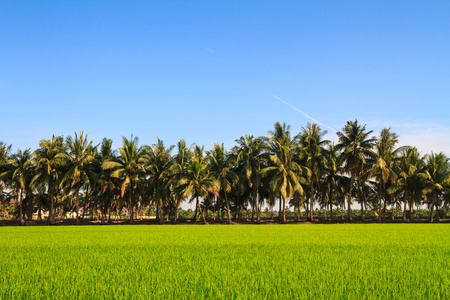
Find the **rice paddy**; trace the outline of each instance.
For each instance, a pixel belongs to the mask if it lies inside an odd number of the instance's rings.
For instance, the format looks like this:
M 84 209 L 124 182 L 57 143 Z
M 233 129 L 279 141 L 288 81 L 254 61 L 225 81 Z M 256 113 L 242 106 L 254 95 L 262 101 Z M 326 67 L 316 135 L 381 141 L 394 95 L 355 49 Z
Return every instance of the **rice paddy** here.
M 222 225 L 200 226 L 191 225 L 169 226 L 91 226 L 13 227 L 0 228 L 0 299 L 166 299 L 417 299 L 450 299 L 450 226 L 443 224 L 366 224 L 362 225 L 246 225 L 226 226 Z

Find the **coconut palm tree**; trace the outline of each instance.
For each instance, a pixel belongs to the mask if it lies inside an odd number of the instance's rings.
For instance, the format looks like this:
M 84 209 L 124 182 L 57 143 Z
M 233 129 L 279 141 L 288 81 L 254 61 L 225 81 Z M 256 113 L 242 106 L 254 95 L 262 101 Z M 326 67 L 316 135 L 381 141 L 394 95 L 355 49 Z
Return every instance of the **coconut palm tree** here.
M 29 191 L 29 186 L 32 176 L 33 165 L 31 149 L 22 150 L 18 148 L 16 153 L 11 157 L 10 163 L 6 165 L 7 171 L 6 171 L 0 175 L 1 179 L 8 179 L 16 196 L 18 196 L 19 206 L 19 216 L 20 224 L 23 225 L 24 224 L 23 215 L 23 201 L 26 196 L 26 191 Z
M 162 207 L 167 204 L 167 202 L 170 196 L 170 184 L 168 184 L 170 176 L 170 169 L 172 162 L 171 152 L 175 146 L 172 146 L 166 148 L 162 140 L 158 139 L 157 144 L 153 144 L 152 146 L 144 146 L 144 155 L 147 175 L 149 176 L 147 180 L 151 186 L 153 197 L 152 197 L 156 204 L 158 210 L 159 222 L 163 223 Z
M 275 130 L 268 132 L 269 139 L 267 144 L 269 153 L 269 166 L 265 167 L 262 171 L 263 176 L 269 178 L 269 184 L 272 191 L 280 196 L 280 204 L 282 204 L 282 214 L 279 214 L 281 222 L 286 223 L 285 207 L 286 205 L 286 200 L 291 201 L 289 200 L 297 194 L 302 196 L 304 192 L 301 183 L 301 176 L 305 173 L 308 177 L 312 176 L 308 168 L 299 165 L 297 161 L 299 154 L 299 148 L 297 147 L 295 139 L 292 139 L 290 133 L 290 126 L 285 124 L 281 125 L 278 121 L 275 125 Z
M 226 207 L 227 209 L 228 223 L 231 224 L 231 220 L 230 209 L 229 203 L 227 195 L 230 191 L 232 187 L 238 180 L 238 176 L 232 169 L 234 165 L 234 160 L 232 156 L 224 149 L 224 144 L 219 145 L 215 143 L 213 148 L 208 154 L 209 164 L 212 177 L 219 182 L 218 199 L 220 204 L 220 194 L 222 193 L 224 196 Z M 258 223 L 259 221 L 259 215 L 258 218 Z
M 106 203 L 111 201 L 105 201 L 106 197 L 110 196 L 111 192 L 115 187 L 114 183 L 112 179 L 110 170 L 103 169 L 102 167 L 104 163 L 112 159 L 116 156 L 116 151 L 112 149 L 112 139 L 103 138 L 100 148 L 95 155 L 95 159 L 93 162 L 93 167 L 91 171 L 94 174 L 95 184 L 99 189 L 98 193 L 100 198 L 101 223 L 104 224 L 105 222 L 105 217 L 107 210 Z
M 10 155 L 11 149 L 11 145 L 7 145 L 6 143 L 0 141 L 0 190 L 2 194 L 2 196 L 5 196 L 5 192 L 4 194 L 3 191 L 5 188 L 5 179 L 7 178 L 2 178 L 2 174 L 8 170 L 9 166 L 12 162 Z
M 343 170 L 343 162 L 339 153 L 336 149 L 335 143 L 327 145 L 329 146 L 323 152 L 325 163 L 325 171 L 323 174 L 321 183 L 322 193 L 325 202 L 329 204 L 330 210 L 330 216 L 332 222 L 333 220 L 333 203 L 337 202 L 336 196 L 340 188 L 339 183 L 342 177 L 341 175 Z
M 341 158 L 344 162 L 345 170 L 350 176 L 350 186 L 348 196 L 348 220 L 352 221 L 351 209 L 352 195 L 352 191 L 354 183 L 354 179 L 362 173 L 368 161 L 366 160 L 374 157 L 373 147 L 376 142 L 376 138 L 370 138 L 369 136 L 374 131 L 366 131 L 366 125 L 361 126 L 356 119 L 355 121 L 348 121 L 346 125 L 342 130 L 342 132 L 337 132 L 339 143 L 336 147 L 337 151 L 341 151 Z
M 56 158 L 61 158 L 66 161 L 67 169 L 60 183 L 60 186 L 66 186 L 66 189 L 74 191 L 76 204 L 75 203 L 76 222 L 77 226 L 79 223 L 79 219 L 78 215 L 79 211 L 79 196 L 80 188 L 90 182 L 89 174 L 89 168 L 94 159 L 92 141 L 88 141 L 87 136 L 81 131 L 78 135 L 75 131 L 74 137 L 69 136 L 66 140 L 66 144 L 65 151 L 57 154 Z
M 331 142 L 322 138 L 327 134 L 327 131 L 322 131 L 320 127 L 316 124 L 312 124 L 308 123 L 306 127 L 302 127 L 301 132 L 297 136 L 302 152 L 305 165 L 310 171 L 310 212 L 309 214 L 311 223 L 313 220 L 313 207 L 315 195 L 315 185 L 318 181 L 320 176 L 326 168 L 326 161 L 324 155 L 324 147 Z
M 39 147 L 33 154 L 36 165 L 36 174 L 31 181 L 31 185 L 39 184 L 47 186 L 47 191 L 50 204 L 48 221 L 52 224 L 55 224 L 55 189 L 57 187 L 61 174 L 62 159 L 57 155 L 64 151 L 63 136 L 52 136 L 52 140 L 41 140 L 39 143 Z
M 263 161 L 264 147 L 263 140 L 257 137 L 245 135 L 240 138 L 235 140 L 237 145 L 234 149 L 236 157 L 236 163 L 239 167 L 242 177 L 246 182 L 249 188 L 252 190 L 253 206 L 257 216 L 257 222 L 260 223 L 260 211 L 257 198 L 259 186 L 261 185 L 262 179 L 262 174 L 261 169 Z
M 361 208 L 360 210 L 361 218 L 362 221 L 365 221 L 365 211 L 364 207 L 367 206 L 367 199 L 368 201 L 370 195 L 372 195 L 372 190 L 369 181 L 372 176 L 371 171 L 373 164 L 374 161 L 371 159 L 367 159 L 367 162 L 362 172 L 360 172 L 356 178 L 357 195 L 358 195 L 357 199 L 360 204 Z
M 175 222 L 177 222 L 178 216 L 178 211 L 181 204 L 184 199 L 183 194 L 185 191 L 186 185 L 180 184 L 181 180 L 185 177 L 187 167 L 192 159 L 193 155 L 192 149 L 187 147 L 185 140 L 181 139 L 177 144 L 177 154 L 173 158 L 171 167 L 170 167 L 168 184 L 172 186 L 172 190 L 174 203 L 175 207 Z
M 390 128 L 384 128 L 381 132 L 379 137 L 375 145 L 375 154 L 374 161 L 371 172 L 371 175 L 376 177 L 379 186 L 378 188 L 379 204 L 378 202 L 379 212 L 378 220 L 380 223 L 382 219 L 381 214 L 383 193 L 383 189 L 384 185 L 388 182 L 388 180 L 396 177 L 396 173 L 394 171 L 394 163 L 400 148 L 396 149 L 396 145 L 398 142 L 398 135 L 391 132 Z
M 128 192 L 128 216 L 130 224 L 133 224 L 133 210 L 134 200 L 136 197 L 135 193 L 138 188 L 144 181 L 144 176 L 146 172 L 145 167 L 144 148 L 138 146 L 138 138 L 132 135 L 130 140 L 122 136 L 123 146 L 119 148 L 120 155 L 117 157 L 112 157 L 103 163 L 102 167 L 106 170 L 111 170 L 111 177 L 119 179 L 121 190 L 121 197 L 124 197 L 125 193 Z
M 0 173 L 2 173 L 3 169 L 7 164 L 11 163 L 10 155 L 11 149 L 11 145 L 7 145 L 7 144 L 1 141 L 0 142 Z
M 197 208 L 200 212 L 204 224 L 208 224 L 202 209 L 200 201 L 200 197 L 207 197 L 208 193 L 212 192 L 217 189 L 218 184 L 212 177 L 209 171 L 208 165 L 206 160 L 203 154 L 203 148 L 198 146 L 194 152 L 194 157 L 189 162 L 186 168 L 185 174 L 181 179 L 179 183 L 180 188 L 184 190 L 183 197 L 187 198 L 190 197 L 195 197 L 196 199 Z
M 398 163 L 394 166 L 394 170 L 398 177 L 398 180 L 388 189 L 388 193 L 402 192 L 404 200 L 403 221 L 406 221 L 406 205 L 408 204 L 410 208 L 410 218 L 412 218 L 412 200 L 418 200 L 422 195 L 421 184 L 426 177 L 426 175 L 420 171 L 424 168 L 424 163 L 416 147 L 406 148 L 401 150 L 401 154 L 399 157 Z M 380 207 L 381 209 L 381 202 Z
M 439 207 L 440 205 L 438 201 L 439 196 L 440 196 L 445 188 L 450 186 L 450 168 L 449 159 L 442 152 L 438 154 L 432 153 L 426 157 L 426 166 L 424 171 L 425 175 L 425 185 L 424 194 L 428 194 L 427 198 L 432 198 L 428 201 L 430 206 L 430 222 L 434 222 L 434 209 L 436 206 L 437 217 L 437 221 L 439 221 Z

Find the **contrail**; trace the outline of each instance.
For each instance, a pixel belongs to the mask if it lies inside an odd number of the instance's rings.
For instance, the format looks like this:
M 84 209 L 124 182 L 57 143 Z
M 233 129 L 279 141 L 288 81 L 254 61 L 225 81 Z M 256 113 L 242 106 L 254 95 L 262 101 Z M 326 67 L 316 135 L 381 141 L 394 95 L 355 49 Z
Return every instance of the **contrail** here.
M 331 129 L 333 132 L 337 132 L 337 130 L 324 124 L 321 122 L 313 118 L 306 113 L 297 108 L 289 103 L 285 101 L 279 97 L 275 95 L 271 95 L 275 98 L 281 102 L 287 105 L 296 111 L 300 113 L 309 119 L 318 124 L 323 126 L 324 127 Z

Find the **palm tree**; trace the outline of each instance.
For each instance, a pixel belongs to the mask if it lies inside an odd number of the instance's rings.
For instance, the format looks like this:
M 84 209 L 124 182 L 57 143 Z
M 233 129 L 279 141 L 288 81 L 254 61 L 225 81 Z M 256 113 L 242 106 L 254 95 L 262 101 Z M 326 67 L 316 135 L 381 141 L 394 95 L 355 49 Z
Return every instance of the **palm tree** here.
M 439 221 L 439 205 L 438 198 L 442 192 L 445 188 L 450 186 L 450 168 L 449 159 L 442 152 L 438 154 L 432 153 L 426 157 L 426 166 L 424 171 L 425 175 L 425 182 L 426 186 L 424 192 L 425 194 L 430 195 L 426 198 L 431 198 L 431 201 L 428 201 L 430 205 L 430 222 L 433 222 L 434 207 L 436 207 L 437 217 L 437 221 Z
M 205 197 L 209 194 L 207 193 L 217 190 L 217 184 L 212 177 L 208 169 L 208 165 L 203 154 L 203 148 L 197 148 L 194 155 L 193 159 L 188 163 L 185 173 L 179 184 L 184 190 L 183 196 L 186 198 L 189 197 L 196 197 L 197 208 L 200 212 L 204 224 L 208 224 L 203 213 L 200 202 L 200 197 Z
M 19 216 L 20 224 L 23 225 L 24 224 L 23 215 L 23 207 L 22 202 L 26 196 L 25 194 L 28 189 L 29 184 L 31 180 L 31 173 L 33 166 L 31 150 L 27 149 L 23 151 L 18 148 L 17 153 L 13 155 L 10 163 L 7 167 L 7 171 L 3 173 L 0 177 L 9 179 L 13 187 L 13 190 L 18 197 L 19 205 Z
M 105 201 L 105 197 L 110 195 L 112 190 L 114 190 L 115 186 L 113 181 L 110 175 L 110 171 L 102 168 L 103 164 L 116 156 L 115 152 L 112 148 L 112 139 L 103 138 L 99 151 L 95 154 L 94 166 L 92 170 L 95 176 L 95 180 L 96 186 L 98 186 L 100 190 L 99 193 L 100 200 L 101 222 L 103 225 L 105 222 L 106 208 Z
M 5 190 L 6 186 L 5 181 L 6 178 L 2 178 L 2 174 L 8 170 L 8 166 L 12 161 L 10 157 L 10 155 L 11 145 L 7 145 L 6 143 L 0 141 L 0 203 L 5 203 L 8 197 L 7 194 Z
M 120 156 L 116 157 L 111 157 L 110 160 L 105 161 L 102 166 L 104 170 L 112 170 L 111 177 L 114 178 L 118 178 L 121 184 L 121 197 L 124 197 L 126 191 L 128 191 L 128 218 L 131 225 L 133 222 L 133 208 L 135 196 L 135 192 L 144 180 L 145 168 L 144 147 L 138 147 L 138 138 L 131 136 L 130 140 L 122 136 L 123 146 L 119 148 Z
M 376 138 L 369 138 L 369 136 L 373 131 L 366 132 L 366 125 L 361 126 L 356 119 L 355 121 L 348 121 L 346 125 L 342 130 L 342 132 L 337 132 L 339 139 L 339 143 L 336 147 L 337 151 L 341 151 L 341 158 L 344 162 L 346 171 L 350 174 L 350 186 L 348 196 L 348 220 L 352 221 L 351 209 L 352 195 L 352 191 L 354 183 L 354 178 L 360 175 L 363 170 L 368 160 L 374 156 L 372 149 L 376 141 Z
M 280 195 L 282 206 L 282 216 L 280 210 L 280 221 L 286 224 L 285 208 L 286 204 L 286 200 L 290 200 L 296 194 L 303 195 L 303 188 L 300 183 L 302 174 L 304 173 L 310 176 L 310 170 L 299 165 L 296 160 L 299 156 L 295 143 L 295 140 L 290 137 L 290 126 L 285 124 L 281 125 L 278 121 L 275 125 L 275 130 L 272 132 L 268 132 L 270 139 L 268 140 L 269 156 L 268 154 L 270 164 L 262 170 L 263 177 L 269 177 L 269 183 L 271 190 Z
M 231 220 L 230 209 L 229 203 L 227 195 L 230 191 L 233 184 L 237 182 L 239 176 L 231 169 L 234 165 L 233 158 L 224 148 L 224 143 L 219 146 L 216 142 L 212 151 L 208 153 L 209 163 L 211 173 L 214 178 L 219 182 L 219 186 L 218 197 L 220 203 L 220 193 L 222 192 L 224 196 L 227 209 L 228 223 L 231 224 Z M 259 221 L 259 214 L 258 216 L 258 223 Z
M 235 141 L 239 144 L 235 147 L 234 151 L 236 154 L 236 164 L 240 165 L 240 169 L 249 187 L 252 191 L 254 209 L 256 210 L 257 220 L 258 224 L 260 221 L 260 211 L 257 198 L 259 186 L 261 185 L 262 179 L 262 169 L 261 167 L 263 162 L 264 146 L 262 138 L 255 138 L 251 135 L 245 135 Z
M 301 132 L 297 136 L 304 158 L 306 167 L 310 170 L 310 212 L 309 214 L 311 223 L 313 220 L 313 206 L 315 194 L 314 186 L 319 181 L 319 175 L 324 171 L 326 162 L 323 154 L 324 152 L 324 146 L 331 142 L 327 140 L 323 140 L 324 135 L 326 135 L 328 131 L 322 131 L 320 127 L 316 124 L 312 124 L 308 123 L 306 128 L 302 126 Z
M 330 216 L 332 222 L 333 220 L 333 203 L 337 201 L 335 198 L 336 194 L 340 192 L 339 182 L 342 177 L 341 175 L 343 167 L 342 166 L 342 160 L 336 148 L 334 144 L 329 144 L 327 149 L 325 149 L 324 153 L 325 167 L 325 171 L 322 178 L 321 186 L 323 190 L 322 194 L 326 201 L 330 207 Z
M 94 159 L 92 141 L 88 141 L 86 135 L 81 131 L 79 135 L 75 132 L 73 139 L 70 135 L 66 140 L 66 148 L 64 152 L 59 153 L 56 157 L 61 158 L 65 160 L 68 168 L 61 181 L 60 186 L 65 185 L 69 189 L 74 189 L 76 202 L 75 206 L 76 220 L 76 224 L 79 225 L 79 219 L 78 215 L 79 211 L 79 194 L 80 188 L 85 184 L 87 184 L 91 181 L 88 175 L 89 171 L 88 168 Z
M 379 185 L 378 191 L 379 201 L 378 205 L 379 207 L 379 215 L 378 219 L 380 223 L 381 221 L 382 198 L 383 192 L 383 185 L 387 183 L 389 179 L 395 178 L 396 174 L 393 169 L 394 167 L 394 162 L 398 153 L 400 149 L 395 149 L 395 147 L 398 142 L 398 135 L 390 131 L 390 128 L 384 128 L 381 132 L 378 140 L 375 146 L 375 152 L 374 163 L 370 174 L 376 177 Z
M 47 186 L 48 197 L 50 201 L 49 216 L 48 220 L 51 224 L 55 224 L 55 206 L 54 202 L 55 188 L 58 182 L 61 172 L 60 168 L 63 160 L 57 154 L 64 152 L 63 137 L 61 136 L 52 136 L 52 140 L 41 140 L 39 143 L 39 148 L 33 153 L 36 164 L 36 174 L 33 178 L 31 184 L 41 184 Z
M 11 145 L 7 145 L 6 143 L 0 141 L 0 173 L 2 173 L 3 169 L 7 164 L 11 163 L 10 154 L 11 149 Z
M 177 222 L 178 216 L 178 211 L 181 204 L 184 199 L 183 194 L 185 190 L 186 186 L 179 183 L 185 176 L 187 167 L 192 159 L 193 153 L 190 148 L 187 147 L 185 140 L 181 139 L 177 144 L 177 154 L 173 158 L 169 173 L 170 178 L 169 178 L 168 182 L 172 187 L 173 198 L 175 206 L 175 222 Z
M 6 143 L 0 141 L 0 178 L 1 182 L 0 182 L 2 190 L 2 192 L 5 187 L 5 178 L 2 177 L 2 174 L 8 170 L 9 166 L 12 162 L 10 155 L 11 149 L 11 145 L 7 145 Z
M 149 176 L 148 181 L 152 188 L 153 199 L 157 205 L 159 220 L 161 224 L 163 221 L 162 208 L 166 203 L 170 196 L 170 186 L 168 183 L 170 175 L 169 171 L 172 163 L 171 151 L 173 150 L 174 146 L 166 148 L 162 140 L 158 139 L 158 142 L 150 147 L 144 147 L 144 154 L 146 166 L 146 172 Z
M 406 205 L 409 204 L 410 210 L 410 219 L 412 216 L 412 202 L 414 198 L 416 200 L 421 197 L 421 184 L 426 175 L 420 171 L 424 167 L 424 163 L 417 149 L 414 147 L 412 148 L 406 148 L 402 150 L 398 163 L 395 165 L 394 170 L 398 177 L 398 180 L 387 190 L 391 194 L 397 192 L 403 192 L 404 202 L 403 217 L 403 221 L 406 221 Z M 381 208 L 381 202 L 380 204 L 380 210 Z

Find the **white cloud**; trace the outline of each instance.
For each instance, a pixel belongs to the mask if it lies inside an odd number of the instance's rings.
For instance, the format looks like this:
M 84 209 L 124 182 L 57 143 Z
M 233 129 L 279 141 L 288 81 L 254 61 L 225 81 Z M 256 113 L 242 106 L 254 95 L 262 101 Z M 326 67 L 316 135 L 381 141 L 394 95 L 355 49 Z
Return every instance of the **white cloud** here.
M 382 128 L 391 128 L 391 130 L 399 135 L 399 145 L 410 145 L 418 148 L 422 155 L 433 152 L 437 153 L 442 152 L 450 156 L 450 126 L 428 122 L 419 123 L 421 122 L 390 122 L 382 120 L 367 120 L 367 129 L 374 129 L 374 133 L 378 135 Z

